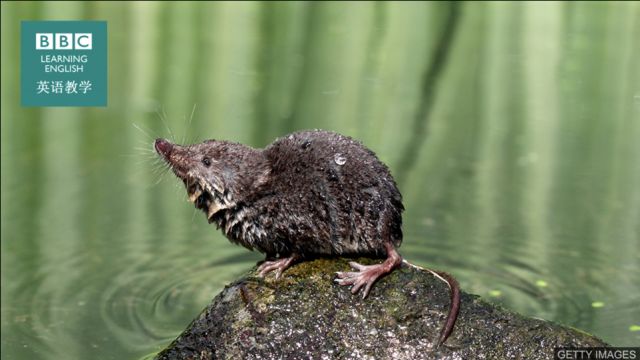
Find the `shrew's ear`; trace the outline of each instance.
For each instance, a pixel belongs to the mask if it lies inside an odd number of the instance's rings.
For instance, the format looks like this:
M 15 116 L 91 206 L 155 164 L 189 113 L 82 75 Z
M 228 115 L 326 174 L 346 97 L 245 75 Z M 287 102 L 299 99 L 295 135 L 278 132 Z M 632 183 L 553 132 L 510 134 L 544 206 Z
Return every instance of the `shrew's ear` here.
M 268 168 L 263 171 L 260 172 L 256 175 L 253 186 L 257 187 L 261 186 L 267 183 L 271 174 L 271 170 L 272 169 Z

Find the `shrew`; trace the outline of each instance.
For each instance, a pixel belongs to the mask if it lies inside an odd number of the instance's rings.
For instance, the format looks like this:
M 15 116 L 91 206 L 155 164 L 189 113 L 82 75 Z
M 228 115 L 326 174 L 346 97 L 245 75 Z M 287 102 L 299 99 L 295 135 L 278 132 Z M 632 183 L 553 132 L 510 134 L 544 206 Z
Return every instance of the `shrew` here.
M 402 243 L 402 197 L 388 169 L 371 150 L 349 137 L 326 131 L 300 131 L 278 139 L 264 149 L 256 149 L 234 142 L 211 140 L 188 146 L 181 146 L 162 139 L 155 140 L 155 149 L 184 183 L 190 200 L 205 213 L 209 223 L 215 223 L 230 241 L 266 254 L 266 260 L 257 268 L 261 277 L 274 270 L 278 279 L 284 270 L 298 261 L 317 256 L 365 256 L 386 257 L 381 264 L 365 266 L 351 261 L 352 272 L 339 272 L 335 281 L 341 285 L 351 285 L 351 293 L 361 292 L 365 298 L 376 280 L 400 266 L 403 261 L 396 249 Z M 458 284 L 449 274 L 428 270 L 448 283 L 451 291 L 451 307 L 437 344 L 443 343 L 451 333 L 458 313 L 460 301 Z

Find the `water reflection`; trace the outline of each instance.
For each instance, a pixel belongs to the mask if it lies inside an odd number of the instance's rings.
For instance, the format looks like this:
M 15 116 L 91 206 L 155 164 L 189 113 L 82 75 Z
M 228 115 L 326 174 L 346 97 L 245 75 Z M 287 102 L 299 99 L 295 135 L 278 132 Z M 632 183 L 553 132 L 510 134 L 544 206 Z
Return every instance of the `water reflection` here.
M 543 5 L 508 3 L 467 3 L 460 6 L 452 45 L 432 91 L 433 99 L 418 142 L 413 131 L 425 91 L 423 81 L 441 32 L 451 4 L 356 3 L 202 3 L 2 3 L 2 214 L 2 357 L 14 359 L 114 359 L 148 357 L 169 343 L 224 285 L 251 267 L 261 256 L 229 243 L 187 202 L 182 184 L 161 172 L 150 148 L 155 137 L 175 139 L 227 138 L 261 147 L 291 130 L 322 127 L 355 136 L 377 152 L 399 178 L 406 208 L 402 254 L 412 262 L 449 271 L 458 277 L 464 289 L 529 315 L 557 321 L 591 332 L 618 346 L 640 343 L 640 333 L 629 329 L 640 320 L 640 187 L 640 120 L 636 39 L 640 37 L 637 3 L 554 3 Z M 67 19 L 72 15 L 109 21 L 110 87 L 109 108 L 28 109 L 19 107 L 18 32 L 20 19 Z M 402 149 L 412 143 L 411 162 Z

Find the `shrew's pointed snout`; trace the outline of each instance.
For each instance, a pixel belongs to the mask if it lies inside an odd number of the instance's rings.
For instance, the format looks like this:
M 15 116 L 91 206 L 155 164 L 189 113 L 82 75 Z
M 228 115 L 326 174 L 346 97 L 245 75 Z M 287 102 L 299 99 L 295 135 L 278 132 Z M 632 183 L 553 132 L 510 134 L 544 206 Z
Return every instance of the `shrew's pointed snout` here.
M 156 152 L 166 158 L 170 155 L 174 147 L 170 142 L 164 139 L 160 138 L 156 139 L 154 144 Z

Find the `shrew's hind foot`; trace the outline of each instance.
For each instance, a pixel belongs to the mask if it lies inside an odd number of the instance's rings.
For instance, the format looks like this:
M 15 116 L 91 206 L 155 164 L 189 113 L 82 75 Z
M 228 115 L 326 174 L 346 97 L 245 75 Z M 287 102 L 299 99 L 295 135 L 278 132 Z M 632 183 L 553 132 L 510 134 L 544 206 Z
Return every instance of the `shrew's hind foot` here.
M 349 286 L 347 285 L 352 285 L 351 292 L 355 295 L 359 290 L 363 289 L 362 295 L 364 299 L 369 293 L 374 283 L 381 277 L 391 272 L 402 263 L 402 259 L 393 246 L 389 243 L 385 246 L 387 251 L 387 258 L 383 263 L 374 265 L 364 265 L 354 262 L 349 263 L 352 268 L 358 271 L 350 272 L 336 272 L 337 277 L 334 281 L 340 285 Z
M 280 278 L 284 270 L 285 270 L 293 264 L 300 257 L 294 254 L 288 257 L 285 257 L 274 260 L 265 260 L 258 268 L 258 276 L 262 277 L 266 276 L 270 272 L 275 270 L 276 271 L 275 275 L 276 279 Z

